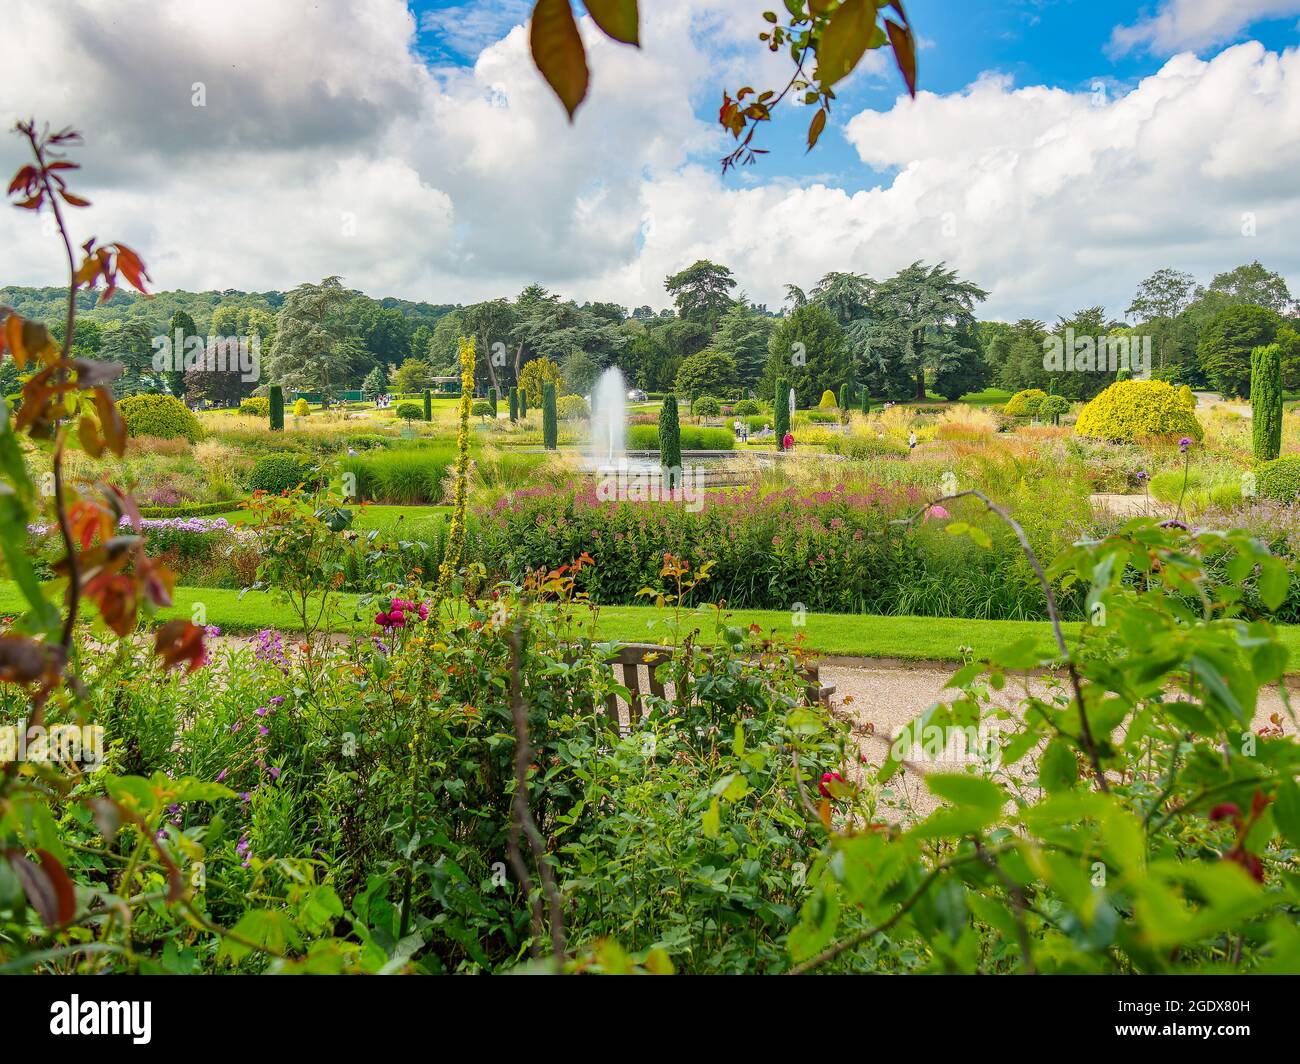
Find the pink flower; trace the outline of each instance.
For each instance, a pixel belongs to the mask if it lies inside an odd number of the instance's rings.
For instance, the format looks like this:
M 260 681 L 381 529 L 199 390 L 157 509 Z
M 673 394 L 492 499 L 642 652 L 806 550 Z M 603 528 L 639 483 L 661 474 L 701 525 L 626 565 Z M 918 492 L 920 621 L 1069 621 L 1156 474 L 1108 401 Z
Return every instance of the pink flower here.
M 923 520 L 928 520 L 932 517 L 936 519 L 946 519 L 950 517 L 950 513 L 942 506 L 937 504 L 928 508 L 925 513 Z

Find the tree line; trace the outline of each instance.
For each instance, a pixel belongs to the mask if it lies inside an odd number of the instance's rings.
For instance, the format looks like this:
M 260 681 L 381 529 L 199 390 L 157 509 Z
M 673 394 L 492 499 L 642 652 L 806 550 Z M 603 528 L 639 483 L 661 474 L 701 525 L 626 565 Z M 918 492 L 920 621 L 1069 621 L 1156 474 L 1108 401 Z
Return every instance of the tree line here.
M 1202 288 L 1189 273 L 1161 268 L 1141 283 L 1121 321 L 1094 305 L 1055 321 L 980 322 L 976 311 L 988 293 L 944 264 L 915 262 L 883 281 L 853 272 L 831 271 L 810 287 L 787 285 L 785 305 L 777 313 L 748 299 L 729 267 L 703 259 L 664 279 L 669 309 L 567 300 L 535 283 L 516 296 L 459 306 L 370 298 L 331 277 L 281 293 L 163 293 L 149 301 L 121 293 L 104 306 L 86 306 L 73 338 L 76 356 L 121 361 L 126 367 L 119 392 L 162 391 L 223 407 L 272 385 L 331 397 L 358 388 L 366 395 L 419 392 L 441 378 L 458 377 L 458 340 L 463 335 L 477 339 L 476 388 L 482 393 L 555 383 L 561 394 L 586 394 L 603 369 L 617 364 L 631 385 L 652 392 L 676 392 L 685 398 L 771 396 L 777 379 L 787 378 L 801 406 L 814 406 L 824 391 L 849 387 L 883 400 L 956 399 L 992 385 L 1014 391 L 1037 386 L 1070 398 L 1088 399 L 1116 377 L 1113 369 L 1053 374 L 1043 363 L 1051 337 L 1120 337 L 1149 343 L 1154 377 L 1238 396 L 1248 394 L 1251 350 L 1278 342 L 1287 390 L 1300 389 L 1300 341 L 1285 279 L 1256 262 L 1217 275 Z M 256 337 L 261 346 L 262 379 L 249 383 L 230 373 L 154 371 L 154 337 Z M 60 331 L 63 312 L 54 289 L 0 288 L 0 300 Z M 16 379 L 0 382 L 7 394 L 17 387 Z

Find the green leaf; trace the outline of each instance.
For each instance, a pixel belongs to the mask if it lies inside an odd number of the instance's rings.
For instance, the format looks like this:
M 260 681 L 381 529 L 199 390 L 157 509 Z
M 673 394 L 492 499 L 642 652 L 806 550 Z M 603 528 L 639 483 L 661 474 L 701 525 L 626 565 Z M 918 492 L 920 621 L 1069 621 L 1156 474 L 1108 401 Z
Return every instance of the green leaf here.
M 720 805 L 719 798 L 715 796 L 712 800 L 708 810 L 704 813 L 702 821 L 702 829 L 705 836 L 711 839 L 716 839 L 720 832 Z
M 882 46 L 887 38 L 876 23 L 876 5 L 873 0 L 845 0 L 830 18 L 817 50 L 818 60 L 817 79 L 828 88 L 846 76 L 855 68 L 867 49 Z
M 1292 846 L 1300 848 L 1300 786 L 1293 780 L 1284 780 L 1279 786 L 1273 806 L 1274 819 L 1278 828 Z
M 1007 794 L 1000 786 L 982 777 L 956 773 L 936 773 L 926 776 L 926 784 L 933 795 L 958 806 L 967 806 L 996 811 L 1000 810 L 1007 801 Z
M 571 120 L 586 96 L 589 80 L 589 73 L 583 44 L 568 0 L 538 0 L 533 12 L 530 30 L 530 47 L 535 64 L 562 102 Z
M 1077 783 L 1078 767 L 1075 753 L 1070 741 L 1059 735 L 1050 742 L 1044 752 L 1039 764 L 1039 781 L 1048 794 L 1054 794 L 1070 790 Z
M 1261 560 L 1258 587 L 1261 600 L 1268 609 L 1275 610 L 1285 601 L 1290 579 L 1286 564 L 1281 559 L 1271 556 Z
M 584 0 L 586 9 L 596 23 L 606 35 L 620 42 L 639 46 L 639 16 L 637 0 Z

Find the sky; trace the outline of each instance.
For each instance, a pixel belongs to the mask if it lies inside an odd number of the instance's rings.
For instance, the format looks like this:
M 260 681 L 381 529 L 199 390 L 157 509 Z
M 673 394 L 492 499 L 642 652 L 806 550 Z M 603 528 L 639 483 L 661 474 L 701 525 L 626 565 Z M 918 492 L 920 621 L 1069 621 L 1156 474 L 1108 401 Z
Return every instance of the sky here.
M 1160 267 L 1183 268 L 1205 284 L 1214 274 L 1258 258 L 1300 290 L 1300 0 L 1149 0 L 912 0 L 906 6 L 920 41 L 918 98 L 909 101 L 887 53 L 872 53 L 841 88 L 829 127 L 813 153 L 803 149 L 809 111 L 792 106 L 759 136 L 770 155 L 725 176 L 717 164 L 730 142 L 715 120 L 724 89 L 780 86 L 790 69 L 758 43 L 764 0 L 645 0 L 640 51 L 608 41 L 582 18 L 592 69 L 591 95 L 572 126 L 527 57 L 528 0 L 167 0 L 44 0 L 6 13 L 6 62 L 0 66 L 0 122 L 30 116 L 85 133 L 74 188 L 95 202 L 74 215 L 77 239 L 123 240 L 144 256 L 157 289 L 280 290 L 335 274 L 366 294 L 453 304 L 516 294 L 531 281 L 572 298 L 665 307 L 664 277 L 703 257 L 729 265 L 749 300 L 780 308 L 788 283 L 808 287 L 832 269 L 885 277 L 913 261 L 944 262 L 989 291 L 982 318 L 1048 320 L 1094 304 L 1121 318 L 1139 281 Z M 48 227 L 25 211 L 0 210 L 1 284 L 60 284 L 64 267 Z M 25 161 L 17 137 L 0 137 L 0 168 L 10 173 Z

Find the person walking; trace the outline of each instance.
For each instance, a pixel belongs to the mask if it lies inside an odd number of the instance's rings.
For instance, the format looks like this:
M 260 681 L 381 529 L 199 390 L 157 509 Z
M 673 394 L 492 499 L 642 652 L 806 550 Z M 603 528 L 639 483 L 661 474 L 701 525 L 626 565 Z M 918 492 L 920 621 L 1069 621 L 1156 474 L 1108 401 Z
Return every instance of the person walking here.
M 917 445 L 917 437 L 915 431 L 911 430 L 909 433 L 909 438 L 908 443 L 910 452 L 914 452 Z
M 782 440 L 782 451 L 792 451 L 794 444 L 794 438 L 791 432 L 787 431 Z

